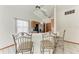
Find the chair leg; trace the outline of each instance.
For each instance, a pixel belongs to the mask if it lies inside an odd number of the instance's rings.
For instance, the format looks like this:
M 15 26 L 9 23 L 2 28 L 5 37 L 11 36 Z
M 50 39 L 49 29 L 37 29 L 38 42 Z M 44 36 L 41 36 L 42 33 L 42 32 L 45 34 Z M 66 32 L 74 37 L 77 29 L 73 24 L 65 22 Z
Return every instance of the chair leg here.
M 44 48 L 43 50 L 43 55 L 44 53 Z
M 33 54 L 34 50 L 34 47 L 32 47 L 31 51 L 30 49 L 30 54 Z
M 14 53 L 18 54 L 17 51 Z
M 40 49 L 41 54 L 42 52 L 41 47 Z
M 63 55 L 64 53 L 64 43 L 63 46 L 62 50 L 63 48 Z
M 24 53 L 22 52 L 21 52 L 22 54 Z
M 15 53 L 18 54 L 17 50 L 16 49 Z
M 49 55 L 50 53 L 50 48 L 49 50 Z
M 32 55 L 34 52 L 34 45 L 32 49 Z
M 34 49 L 33 47 L 31 51 L 30 49 L 30 54 L 33 54 L 34 53 Z
M 31 54 L 33 54 L 33 51 L 31 51 Z
M 52 54 L 55 54 L 56 52 L 56 46 L 55 44 Z
M 43 54 L 43 48 L 41 46 L 40 49 L 41 54 Z
M 43 49 L 40 49 L 42 55 L 43 52 Z
M 53 51 L 54 50 L 53 48 L 51 54 L 54 54 Z
M 41 55 L 43 53 L 41 50 Z
M 31 55 L 32 51 L 32 49 L 30 52 Z
M 44 53 L 44 49 L 42 47 L 40 50 L 43 55 Z

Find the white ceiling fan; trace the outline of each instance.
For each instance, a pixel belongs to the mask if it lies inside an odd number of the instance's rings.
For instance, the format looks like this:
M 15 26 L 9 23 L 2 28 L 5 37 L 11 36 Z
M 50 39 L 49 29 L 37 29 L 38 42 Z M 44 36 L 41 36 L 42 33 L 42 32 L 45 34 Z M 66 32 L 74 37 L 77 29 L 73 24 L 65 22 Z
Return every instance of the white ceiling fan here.
M 50 18 L 52 17 L 47 14 L 48 11 L 43 7 L 45 6 L 36 5 L 38 6 L 35 6 L 34 14 L 42 19 L 49 18 Z

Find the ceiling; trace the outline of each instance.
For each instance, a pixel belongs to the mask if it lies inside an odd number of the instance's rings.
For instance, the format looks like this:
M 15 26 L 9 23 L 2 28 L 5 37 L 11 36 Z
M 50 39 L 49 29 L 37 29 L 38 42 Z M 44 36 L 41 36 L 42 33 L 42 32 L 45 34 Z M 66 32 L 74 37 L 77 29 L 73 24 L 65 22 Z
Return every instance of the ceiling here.
M 45 9 L 48 16 L 49 17 L 53 17 L 54 15 L 54 5 L 40 5 L 40 8 L 44 8 Z M 35 15 L 35 17 L 36 17 L 41 20 L 44 19 L 45 19 L 44 15 L 39 15 L 39 17 Z M 32 12 L 34 12 L 35 8 L 35 7 L 34 5 Z M 43 18 L 40 18 L 41 17 Z M 43 20 L 43 21 L 44 21 L 45 20 Z
M 36 19 L 43 20 L 41 18 L 37 16 L 33 13 L 35 9 L 35 6 L 37 5 L 14 5 L 16 6 L 11 6 L 11 8 L 16 8 L 16 10 L 18 6 L 19 9 L 24 9 L 25 10 L 27 15 L 28 15 L 28 19 L 30 17 L 32 19 Z M 40 5 L 40 8 L 42 8 L 46 9 L 47 13 L 46 11 L 47 15 L 49 15 L 51 17 L 53 17 L 54 13 L 54 6 L 52 5 Z M 8 7 L 9 7 L 9 6 L 8 5 Z M 42 15 L 42 17 L 43 17 L 43 16 Z
M 40 17 L 37 16 L 33 13 L 35 9 L 35 7 L 36 5 L 4 5 L 4 6 L 0 6 L 0 7 L 3 7 L 4 8 L 4 10 L 6 10 L 9 11 L 9 14 L 10 12 L 13 14 L 14 14 L 15 11 L 16 11 L 16 15 L 18 12 L 21 12 L 21 14 L 23 14 L 27 16 L 25 18 L 27 18 L 27 19 L 35 19 L 41 21 L 43 20 Z M 49 16 L 53 17 L 54 14 L 54 5 L 40 5 L 40 8 L 44 8 L 47 12 L 46 12 Z M 10 10 L 10 11 L 9 10 Z M 43 17 L 43 16 L 42 17 Z

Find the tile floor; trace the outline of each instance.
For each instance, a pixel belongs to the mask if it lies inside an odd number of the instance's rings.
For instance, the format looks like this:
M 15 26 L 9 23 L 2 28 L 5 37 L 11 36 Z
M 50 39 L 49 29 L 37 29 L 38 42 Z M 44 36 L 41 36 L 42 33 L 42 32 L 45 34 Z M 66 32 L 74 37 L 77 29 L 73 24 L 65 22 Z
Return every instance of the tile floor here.
M 64 54 L 79 54 L 79 45 L 70 43 L 64 42 Z M 15 50 L 14 47 L 9 47 L 11 48 L 5 49 L 2 51 L 0 51 L 1 54 L 15 54 Z M 56 54 L 63 54 L 62 47 L 57 47 L 56 50 Z M 46 53 L 47 55 L 47 52 Z M 36 54 L 36 53 L 35 52 L 35 54 Z M 39 54 L 40 54 L 40 53 L 39 52 Z

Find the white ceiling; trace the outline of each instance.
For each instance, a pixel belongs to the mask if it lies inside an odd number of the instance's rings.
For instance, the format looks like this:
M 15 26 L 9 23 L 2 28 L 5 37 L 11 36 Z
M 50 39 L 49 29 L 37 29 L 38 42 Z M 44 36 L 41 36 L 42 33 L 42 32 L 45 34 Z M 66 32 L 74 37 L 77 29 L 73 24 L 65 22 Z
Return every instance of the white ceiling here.
M 53 16 L 54 12 L 54 5 L 45 5 L 41 7 L 44 8 L 47 10 L 47 14 L 50 16 Z
M 37 5 L 7 5 L 3 6 L 3 7 L 8 10 L 13 10 L 10 12 L 18 10 L 16 11 L 18 12 L 19 10 L 19 13 L 21 9 L 23 11 L 20 13 L 24 14 L 23 13 L 25 14 L 27 19 L 36 19 L 41 21 L 43 19 L 41 19 L 35 15 L 34 15 L 33 11 L 34 13 L 35 7 Z M 40 5 L 41 8 L 45 8 L 47 11 L 47 13 L 48 15 L 53 17 L 54 15 L 54 7 L 56 6 L 52 5 Z M 73 7 L 77 5 L 57 5 L 56 4 L 57 10 L 61 10 L 67 8 Z M 0 7 L 1 7 L 1 6 L 0 5 Z
M 15 14 L 17 14 L 18 12 L 21 12 L 21 14 L 23 14 L 26 15 L 26 17 L 24 16 L 24 18 L 23 19 L 36 19 L 36 20 L 42 21 L 42 19 L 40 17 L 38 17 L 34 14 L 35 7 L 36 5 L 3 5 L 3 6 L 0 6 L 0 7 L 4 8 L 3 10 L 6 10 L 9 11 L 9 14 L 11 14 L 11 13 L 14 14 L 15 11 L 17 12 Z M 54 14 L 54 5 L 40 5 L 41 8 L 45 8 L 47 12 L 48 15 L 50 16 L 53 17 Z M 19 17 L 18 15 L 17 17 Z M 10 10 L 10 11 L 9 10 Z
M 15 6 L 10 5 L 12 6 L 8 6 L 5 8 L 10 7 L 12 9 L 18 9 L 16 8 L 20 9 L 18 11 L 21 9 L 25 9 L 23 10 L 26 11 L 27 18 L 30 19 L 37 19 L 42 20 L 40 18 L 35 15 L 34 15 L 33 11 L 34 13 L 35 7 L 37 5 L 13 5 Z M 40 5 L 41 8 L 45 8 L 47 12 L 48 15 L 53 17 L 54 11 L 54 6 L 52 5 Z

